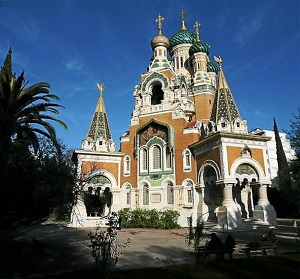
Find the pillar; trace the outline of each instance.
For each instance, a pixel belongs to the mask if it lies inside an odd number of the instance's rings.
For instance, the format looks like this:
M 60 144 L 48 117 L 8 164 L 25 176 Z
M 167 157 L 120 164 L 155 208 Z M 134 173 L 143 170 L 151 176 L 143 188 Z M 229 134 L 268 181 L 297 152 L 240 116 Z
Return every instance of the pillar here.
M 258 200 L 257 204 L 254 209 L 253 216 L 255 219 L 259 219 L 266 223 L 267 223 L 273 226 L 277 226 L 277 217 L 276 212 L 274 208 L 270 203 L 268 199 L 267 193 L 267 189 L 268 185 L 264 184 L 261 184 L 258 190 Z
M 207 221 L 209 216 L 209 209 L 204 200 L 204 193 L 205 187 L 201 186 L 198 189 L 197 187 L 197 192 L 199 195 L 199 202 L 197 208 L 197 218 L 199 218 L 204 221 Z
M 223 187 L 223 199 L 222 206 L 218 207 L 216 210 L 219 225 L 224 227 L 229 230 L 231 230 L 237 228 L 241 222 L 241 213 L 237 204 L 234 202 L 233 197 L 232 190 L 233 184 L 229 183 L 225 183 Z

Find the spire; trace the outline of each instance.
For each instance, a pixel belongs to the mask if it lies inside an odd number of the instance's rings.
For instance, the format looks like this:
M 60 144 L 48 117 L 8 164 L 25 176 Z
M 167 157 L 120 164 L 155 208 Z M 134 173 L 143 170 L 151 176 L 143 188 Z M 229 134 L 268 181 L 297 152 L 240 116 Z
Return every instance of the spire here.
M 94 146 L 90 147 L 94 150 L 112 151 L 110 147 L 113 142 L 106 112 L 103 98 L 104 84 L 98 84 L 97 82 L 97 86 L 100 92 L 100 93 L 94 114 L 88 130 L 86 140 L 92 142 Z
M 180 31 L 184 31 L 187 30 L 186 26 L 185 25 L 184 16 L 186 13 L 186 11 L 182 9 L 179 14 L 180 16 L 181 14 L 181 19 L 182 19 L 181 23 L 181 27 Z
M 224 74 L 222 67 L 222 60 L 220 56 L 218 57 L 214 57 L 215 60 L 219 65 L 218 81 L 217 88 L 211 115 L 211 121 L 215 123 L 220 130 L 228 132 L 237 132 L 242 133 L 247 132 L 246 122 L 243 122 L 232 94 Z

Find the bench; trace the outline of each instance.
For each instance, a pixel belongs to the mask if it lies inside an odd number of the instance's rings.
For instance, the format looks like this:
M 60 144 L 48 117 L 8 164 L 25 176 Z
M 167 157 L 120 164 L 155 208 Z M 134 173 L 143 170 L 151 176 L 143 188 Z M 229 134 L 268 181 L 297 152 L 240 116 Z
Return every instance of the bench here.
M 228 254 L 230 259 L 232 259 L 232 254 L 234 249 L 227 249 L 227 248 L 224 243 L 220 248 L 216 249 L 209 249 L 208 245 L 208 241 L 205 246 L 200 246 L 196 248 L 195 249 L 196 263 L 204 262 L 207 256 L 214 254 L 220 257 L 220 258 L 224 259 L 224 254 Z
M 249 258 L 250 257 L 251 252 L 257 251 L 261 251 L 263 255 L 266 255 L 268 253 L 265 251 L 269 250 L 273 250 L 273 251 L 275 255 L 278 254 L 279 245 L 279 241 L 275 240 L 277 241 L 272 242 L 270 241 L 252 242 L 248 243 L 244 249 L 244 250 Z

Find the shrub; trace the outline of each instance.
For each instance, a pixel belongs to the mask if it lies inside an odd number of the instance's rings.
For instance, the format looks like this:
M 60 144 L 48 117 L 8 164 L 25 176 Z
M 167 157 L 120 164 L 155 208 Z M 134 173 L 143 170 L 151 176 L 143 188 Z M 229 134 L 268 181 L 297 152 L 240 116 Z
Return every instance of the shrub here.
M 148 210 L 146 209 L 136 209 L 132 210 L 128 209 L 123 209 L 118 212 L 122 219 L 122 227 L 127 228 L 145 228 L 168 229 L 172 229 L 181 227 L 177 224 L 179 213 L 173 210 L 159 211 L 155 209 Z

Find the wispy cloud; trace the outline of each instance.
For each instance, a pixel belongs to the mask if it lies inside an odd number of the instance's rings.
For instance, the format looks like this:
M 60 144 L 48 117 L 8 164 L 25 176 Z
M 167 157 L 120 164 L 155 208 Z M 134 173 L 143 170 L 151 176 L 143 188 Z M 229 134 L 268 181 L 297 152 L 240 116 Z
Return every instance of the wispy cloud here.
M 240 73 L 240 72 L 244 72 L 248 70 L 248 68 L 252 67 L 256 63 L 257 59 L 253 59 L 249 61 L 248 61 L 242 65 L 242 66 L 235 69 L 231 72 L 232 75 L 236 75 Z
M 64 62 L 65 68 L 70 71 L 77 71 L 77 72 L 82 70 L 83 68 L 83 66 L 81 62 L 76 58 L 72 58 L 65 61 Z
M 264 14 L 257 13 L 256 15 L 252 15 L 251 17 L 244 18 L 240 21 L 239 26 L 239 30 L 238 30 L 236 38 L 241 47 L 242 46 L 243 46 L 249 42 L 252 38 L 254 36 L 260 31 L 263 25 Z

